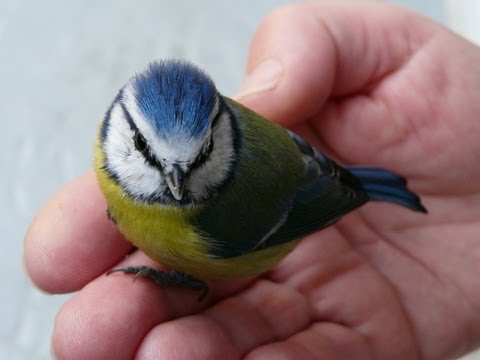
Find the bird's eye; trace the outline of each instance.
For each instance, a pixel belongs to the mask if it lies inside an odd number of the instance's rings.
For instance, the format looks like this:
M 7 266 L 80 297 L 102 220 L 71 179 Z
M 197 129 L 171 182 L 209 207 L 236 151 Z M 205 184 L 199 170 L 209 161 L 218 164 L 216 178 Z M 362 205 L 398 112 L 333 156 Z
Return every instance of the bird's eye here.
M 141 133 L 137 132 L 136 132 L 133 138 L 135 146 L 135 147 L 138 151 L 143 153 L 144 152 L 147 150 L 147 143 L 144 137 Z

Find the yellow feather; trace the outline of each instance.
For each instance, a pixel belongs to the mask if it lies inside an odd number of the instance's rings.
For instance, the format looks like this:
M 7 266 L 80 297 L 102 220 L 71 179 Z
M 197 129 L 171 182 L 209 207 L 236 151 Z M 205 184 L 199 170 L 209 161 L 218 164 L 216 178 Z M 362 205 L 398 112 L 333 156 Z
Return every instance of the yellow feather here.
M 107 201 L 109 210 L 114 219 L 116 219 L 118 228 L 125 236 L 129 240 L 153 260 L 166 265 L 174 269 L 202 279 L 209 279 L 250 276 L 263 272 L 275 265 L 295 247 L 298 241 L 292 241 L 282 245 L 271 247 L 233 258 L 222 259 L 211 257 L 207 251 L 208 239 L 204 238 L 200 231 L 193 227 L 190 220 L 198 209 L 185 208 L 181 209 L 175 207 L 155 204 L 148 204 L 133 201 L 109 175 L 104 168 L 105 156 L 98 136 L 95 148 L 95 168 L 99 185 Z

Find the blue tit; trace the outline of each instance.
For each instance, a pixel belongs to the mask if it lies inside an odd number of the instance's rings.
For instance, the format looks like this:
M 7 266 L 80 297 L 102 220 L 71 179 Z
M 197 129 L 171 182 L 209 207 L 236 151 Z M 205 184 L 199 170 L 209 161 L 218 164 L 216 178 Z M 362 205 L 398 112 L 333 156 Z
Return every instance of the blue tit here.
M 170 60 L 153 63 L 143 72 L 133 76 L 117 95 L 101 123 L 95 149 L 95 167 L 99 184 L 108 204 L 108 213 L 125 237 L 152 259 L 169 267 L 171 271 L 161 271 L 144 266 L 133 266 L 112 270 L 149 278 L 163 286 L 176 285 L 206 291 L 205 279 L 212 279 L 249 276 L 261 273 L 272 267 L 293 250 L 302 237 L 333 224 L 343 216 L 371 200 L 395 203 L 415 211 L 426 212 L 417 195 L 408 190 L 402 177 L 379 168 L 340 166 L 317 150 L 296 134 L 270 122 L 231 99 L 220 95 L 211 79 L 200 69 L 185 61 Z

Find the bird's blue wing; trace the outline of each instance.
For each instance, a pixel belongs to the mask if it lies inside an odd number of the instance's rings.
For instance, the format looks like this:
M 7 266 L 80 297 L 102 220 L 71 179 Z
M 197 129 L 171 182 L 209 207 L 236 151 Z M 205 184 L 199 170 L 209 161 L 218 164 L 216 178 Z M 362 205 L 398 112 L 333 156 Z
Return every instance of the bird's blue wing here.
M 293 133 L 289 133 L 303 154 L 309 170 L 300 189 L 294 199 L 293 204 L 284 224 L 262 244 L 261 248 L 281 244 L 307 235 L 334 223 L 347 213 L 367 202 L 369 198 L 358 179 L 347 170 L 339 166 L 334 162 L 321 154 L 299 136 Z

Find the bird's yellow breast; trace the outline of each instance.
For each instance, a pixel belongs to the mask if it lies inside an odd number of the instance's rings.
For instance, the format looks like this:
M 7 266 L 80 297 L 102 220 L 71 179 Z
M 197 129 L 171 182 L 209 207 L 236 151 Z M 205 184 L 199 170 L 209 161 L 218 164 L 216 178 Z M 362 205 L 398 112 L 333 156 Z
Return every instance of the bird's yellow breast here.
M 99 143 L 95 150 L 95 167 L 99 185 L 107 201 L 109 212 L 115 220 L 120 231 L 136 246 L 146 252 L 148 256 L 156 261 L 163 262 L 169 265 L 175 258 L 179 261 L 185 257 L 193 258 L 202 256 L 206 249 L 201 238 L 189 224 L 189 217 L 194 215 L 194 211 L 189 209 L 182 209 L 171 206 L 135 202 L 131 197 L 124 193 L 123 189 L 115 182 L 104 168 L 104 155 Z
M 215 242 L 193 226 L 191 220 L 201 208 L 195 209 L 136 202 L 112 179 L 104 167 L 104 155 L 99 139 L 95 149 L 95 168 L 99 185 L 107 201 L 109 212 L 115 220 L 119 229 L 125 237 L 155 261 L 166 265 L 178 271 L 184 272 L 193 276 L 206 279 L 249 276 L 263 272 L 277 263 L 296 246 L 297 241 L 293 241 L 283 245 L 275 246 L 233 258 L 215 258 L 209 255 L 209 246 Z

